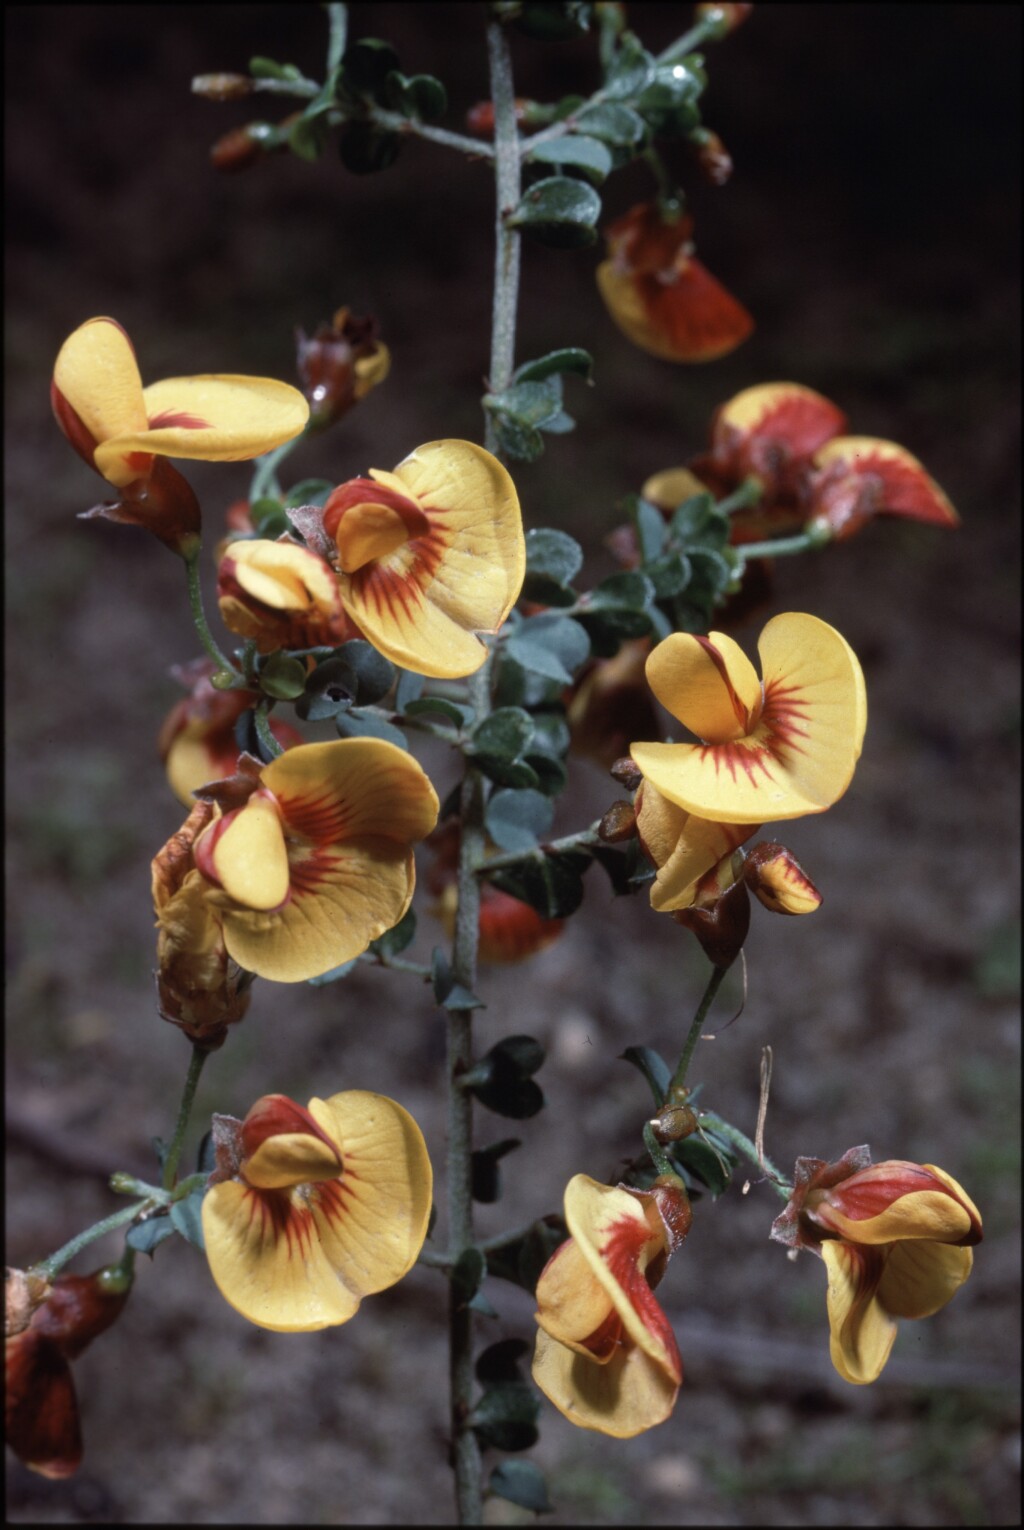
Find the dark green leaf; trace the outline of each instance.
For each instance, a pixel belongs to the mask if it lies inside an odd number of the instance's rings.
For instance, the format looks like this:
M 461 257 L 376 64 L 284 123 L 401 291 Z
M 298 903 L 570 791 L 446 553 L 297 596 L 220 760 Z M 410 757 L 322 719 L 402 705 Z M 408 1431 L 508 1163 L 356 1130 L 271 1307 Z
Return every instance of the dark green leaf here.
M 382 739 L 407 750 L 408 744 L 404 734 L 387 720 L 366 712 L 353 708 L 338 714 L 335 720 L 335 726 L 340 737 L 370 737 Z
M 322 507 L 326 499 L 336 486 L 329 481 L 321 479 L 306 479 L 295 485 L 285 496 L 284 504 L 287 509 L 308 505 Z
M 662 551 L 669 531 L 664 517 L 658 508 L 638 495 L 635 500 L 632 513 L 642 560 L 646 563 L 656 559 Z
M 296 704 L 296 714 L 304 720 L 318 720 L 334 716 L 351 706 L 358 689 L 357 677 L 351 665 L 340 657 L 331 657 L 318 665 L 306 678 L 305 691 Z
M 600 139 L 573 134 L 567 134 L 557 139 L 540 145 L 528 155 L 528 162 L 553 165 L 560 171 L 577 170 L 594 184 L 599 186 L 613 169 L 613 159 L 610 151 Z
M 554 811 L 553 803 L 540 792 L 533 790 L 504 790 L 496 791 L 487 806 L 484 823 L 490 837 L 501 850 L 512 852 L 532 849 L 550 829 Z
M 609 879 L 613 893 L 617 896 L 629 895 L 636 890 L 631 882 L 627 856 L 621 851 L 606 845 L 598 845 L 591 848 L 593 859 L 602 867 Z
M 395 666 L 368 642 L 362 639 L 351 639 L 335 650 L 335 656 L 349 665 L 355 674 L 358 683 L 357 704 L 361 706 L 371 705 L 387 694 L 395 683 L 397 672 Z
M 499 706 L 540 707 L 558 701 L 564 688 L 561 684 L 525 669 L 503 650 L 499 649 L 495 690 L 495 701 Z
M 482 1444 L 504 1451 L 529 1450 L 539 1437 L 536 1421 L 540 1411 L 540 1400 L 534 1390 L 524 1381 L 497 1384 L 484 1393 L 470 1413 L 468 1422 Z
M 410 907 L 398 923 L 375 940 L 370 943 L 369 950 L 375 954 L 386 958 L 398 955 L 409 946 L 415 937 L 417 920 L 414 912 Z
M 571 536 L 547 527 L 526 532 L 527 569 L 523 587 L 524 598 L 549 605 L 572 604 L 577 598 L 569 586 L 582 564 L 583 554 L 579 545 Z
M 524 3 L 509 8 L 510 15 L 519 31 L 536 40 L 557 42 L 570 39 L 588 30 L 593 8 L 589 0 L 524 0 Z
M 549 1500 L 545 1480 L 538 1467 L 531 1462 L 518 1460 L 507 1460 L 501 1462 L 492 1469 L 487 1483 L 487 1495 L 499 1497 L 537 1514 L 554 1512 L 553 1506 Z
M 591 863 L 589 855 L 571 852 L 554 855 L 544 855 L 524 861 L 521 865 L 496 871 L 489 878 L 493 885 L 529 904 L 544 918 L 567 917 L 576 911 L 583 899 L 582 871 Z
M 201 1217 L 201 1208 L 206 1186 L 201 1186 L 181 1200 L 173 1203 L 170 1208 L 169 1219 L 175 1230 L 189 1242 L 203 1251 L 205 1246 Z
M 728 517 L 719 512 L 711 493 L 699 493 L 684 500 L 674 511 L 671 522 L 671 535 L 688 550 L 692 544 L 720 548 L 728 543 L 730 528 Z
M 382 95 L 387 77 L 398 68 L 398 56 L 391 45 L 379 38 L 366 37 L 357 40 L 346 49 L 342 62 L 342 76 L 345 86 L 356 94 Z
M 656 599 L 661 600 L 673 597 L 685 589 L 692 576 L 692 567 L 688 558 L 682 553 L 669 553 L 664 556 L 645 563 L 644 572 L 651 582 Z
M 539 428 L 545 433 L 554 434 L 566 434 L 575 429 L 576 421 L 564 409 L 560 409 L 557 413 L 547 418 Z
M 577 179 L 556 176 L 543 179 L 528 189 L 517 208 L 506 220 L 508 226 L 521 228 L 532 234 L 541 242 L 555 248 L 579 248 L 593 243 L 597 238 L 595 225 L 601 211 L 600 197 L 592 187 Z
M 544 452 L 544 443 L 540 431 L 534 426 L 524 424 L 513 417 L 495 412 L 492 417 L 499 450 L 507 456 L 515 460 L 529 462 L 537 460 Z
M 544 1051 L 533 1037 L 517 1035 L 505 1038 L 494 1046 L 473 1068 L 470 1075 L 472 1092 L 486 1107 L 501 1115 L 515 1119 L 525 1119 L 537 1113 L 544 1104 L 543 1093 L 531 1077 L 543 1063 Z
M 698 1132 L 672 1145 L 671 1156 L 681 1165 L 688 1179 L 691 1176 L 705 1186 L 712 1196 L 718 1196 L 726 1190 L 731 1182 L 734 1159 L 722 1139 L 709 1136 L 706 1141 Z
M 249 511 L 250 520 L 257 537 L 274 541 L 290 528 L 283 506 L 278 499 L 271 497 L 264 497 L 251 503 Z
M 290 127 L 287 137 L 288 146 L 296 156 L 308 162 L 316 162 L 321 156 L 329 140 L 330 128 L 325 116 L 311 116 L 303 114 Z
M 531 1349 L 528 1343 L 518 1338 L 509 1338 L 490 1345 L 479 1356 L 473 1368 L 476 1376 L 483 1387 L 512 1382 L 522 1382 L 524 1378 L 521 1368 L 521 1362 Z
M 654 76 L 655 72 L 654 60 L 644 48 L 634 33 L 627 32 L 622 35 L 603 87 L 605 97 L 611 100 L 631 98 L 641 93 Z
M 458 1307 L 467 1307 L 476 1294 L 487 1271 L 485 1257 L 477 1247 L 471 1247 L 464 1250 L 451 1270 L 450 1278 Z
M 473 708 L 434 695 L 409 702 L 404 709 L 405 716 L 413 717 L 433 712 L 442 715 L 460 729 L 472 721 L 474 714 Z
M 527 1232 L 487 1252 L 488 1273 L 520 1286 L 532 1294 L 542 1270 L 553 1252 L 569 1236 L 564 1220 L 559 1216 L 551 1215 L 536 1221 Z
M 126 1243 L 138 1252 L 146 1253 L 151 1255 L 157 1246 L 168 1238 L 174 1235 L 175 1229 L 167 1215 L 157 1214 L 131 1226 L 126 1235 Z
M 671 1082 L 671 1069 L 658 1052 L 645 1046 L 630 1046 L 620 1055 L 622 1060 L 629 1062 L 641 1072 L 647 1081 L 652 1091 L 655 1108 L 661 1110 Z
M 303 78 L 302 73 L 295 64 L 281 64 L 269 58 L 261 56 L 254 56 L 249 60 L 248 71 L 253 78 L 267 78 L 285 81 L 295 81 Z
M 486 1007 L 484 1003 L 461 984 L 457 983 L 450 965 L 441 947 L 435 947 L 432 953 L 431 969 L 433 990 L 436 1004 L 450 1010 L 467 1010 Z
M 513 380 L 517 382 L 534 381 L 542 381 L 554 374 L 576 374 L 590 382 L 594 361 L 588 352 L 580 348 L 569 347 L 551 352 L 534 361 L 525 363 L 516 369 Z
M 372 174 L 388 168 L 397 158 L 403 145 L 403 138 L 401 134 L 375 128 L 371 123 L 359 119 L 345 124 L 339 138 L 339 155 L 346 168 L 354 174 Z
M 498 394 L 486 394 L 482 401 L 484 408 L 493 415 L 499 414 L 523 426 L 542 427 L 548 419 L 558 414 L 561 408 L 562 392 L 561 378 L 557 374 L 540 381 L 528 381 L 516 382 Z
M 538 752 L 557 758 L 563 757 L 569 750 L 571 737 L 564 707 L 560 705 L 556 707 L 536 711 L 532 714 L 535 728 L 535 733 L 529 749 L 529 757 L 533 758 Z
M 395 706 L 397 711 L 404 711 L 409 703 L 419 698 L 422 694 L 426 681 L 426 677 L 410 670 L 400 669 L 398 673 L 398 679 L 395 698 Z
M 580 112 L 576 118 L 576 126 L 579 131 L 617 147 L 630 148 L 638 144 L 645 136 L 645 126 L 642 118 L 630 108 L 615 102 L 606 102 L 588 108 Z
M 306 670 L 301 660 L 279 651 L 268 656 L 260 667 L 259 680 L 261 690 L 268 696 L 281 700 L 292 700 L 302 695 L 305 688 Z
M 471 1156 L 471 1191 L 473 1199 L 482 1204 L 492 1204 L 500 1198 L 501 1190 L 500 1159 L 521 1145 L 520 1139 L 503 1139 L 485 1148 L 474 1151 Z
M 434 122 L 444 115 L 447 108 L 447 98 L 444 86 L 440 81 L 429 75 L 417 75 L 409 78 L 394 69 L 384 80 L 384 98 L 387 105 L 393 110 L 405 116 L 428 122 Z
M 473 730 L 467 749 L 467 753 L 511 761 L 517 759 L 531 742 L 534 734 L 534 721 L 526 711 L 518 707 L 501 707 L 493 712 Z
M 575 673 L 590 655 L 590 644 L 585 629 L 574 619 L 550 611 L 526 619 L 511 633 L 506 644 L 508 653 L 523 667 L 566 685 L 571 683 Z
M 354 958 L 322 974 L 307 980 L 310 986 L 322 986 L 340 979 L 348 975 L 358 964 L 358 958 Z

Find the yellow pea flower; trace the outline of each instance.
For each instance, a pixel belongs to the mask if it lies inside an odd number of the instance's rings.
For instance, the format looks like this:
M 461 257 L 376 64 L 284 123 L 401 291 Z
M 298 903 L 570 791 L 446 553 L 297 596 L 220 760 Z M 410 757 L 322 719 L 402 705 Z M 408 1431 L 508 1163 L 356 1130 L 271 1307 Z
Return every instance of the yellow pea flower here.
M 866 692 L 860 664 L 849 645 L 833 627 L 808 613 L 785 613 L 769 621 L 758 642 L 764 678 L 762 682 L 739 645 L 724 633 L 712 632 L 707 637 L 675 632 L 660 643 L 647 659 L 646 676 L 657 699 L 701 741 L 697 743 L 634 742 L 630 756 L 647 781 L 677 807 L 720 824 L 760 824 L 825 811 L 845 793 L 861 751 L 867 716 Z
M 653 1292 L 671 1256 L 688 1232 L 692 1214 L 681 1181 L 667 1175 L 649 1191 L 603 1185 L 580 1173 L 570 1180 L 564 1196 L 565 1217 L 571 1237 L 557 1248 L 541 1274 L 536 1290 L 538 1333 L 532 1375 L 538 1386 L 571 1423 L 619 1438 L 632 1437 L 664 1421 L 672 1412 L 682 1380 L 682 1364 L 672 1329 Z
M 415 1120 L 395 1102 L 379 1094 L 356 1090 L 310 1101 L 306 1109 L 282 1095 L 267 1095 L 254 1104 L 243 1122 L 220 1116 L 213 1118 L 217 1166 L 201 1210 L 207 1258 L 215 1282 L 226 1301 L 252 1323 L 277 1332 L 306 1332 L 344 1323 L 356 1313 L 363 1298 L 396 1284 L 414 1264 L 426 1236 L 432 1200 L 432 1171 L 423 1136 Z
M 867 1147 L 853 1148 L 832 1165 L 815 1158 L 798 1158 L 790 1203 L 773 1225 L 771 1237 L 792 1247 L 810 1247 L 825 1261 L 828 1277 L 828 1309 L 831 1359 L 839 1375 L 854 1385 L 876 1381 L 890 1356 L 899 1318 L 922 1319 L 945 1307 L 969 1276 L 973 1262 L 972 1247 L 983 1239 L 980 1212 L 957 1181 L 937 1167 L 893 1159 L 872 1165 Z

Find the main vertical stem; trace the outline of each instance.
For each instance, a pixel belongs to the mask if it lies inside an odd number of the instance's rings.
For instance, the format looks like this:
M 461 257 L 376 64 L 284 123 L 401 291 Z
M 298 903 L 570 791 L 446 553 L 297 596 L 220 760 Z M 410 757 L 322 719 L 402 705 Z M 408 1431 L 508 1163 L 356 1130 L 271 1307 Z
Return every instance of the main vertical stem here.
M 508 385 L 513 371 L 519 272 L 519 235 L 505 226 L 505 214 L 518 204 L 520 192 L 520 162 L 511 67 L 506 37 L 500 24 L 489 21 L 487 31 L 491 92 L 495 113 L 496 215 L 496 257 L 489 381 L 492 392 Z M 447 1175 L 450 1261 L 455 1262 L 474 1243 L 473 1208 L 471 1189 L 472 1097 L 458 1082 L 472 1064 L 472 1010 L 450 1010 L 448 1020 L 448 1142 Z M 473 1401 L 472 1314 L 452 1284 L 449 1304 L 451 1429 L 459 1525 L 477 1525 L 483 1522 L 480 1443 L 468 1423 Z M 460 797 L 461 825 L 457 910 L 452 963 L 455 980 L 471 992 L 475 989 L 479 932 L 480 886 L 476 871 L 485 856 L 485 781 L 468 763 Z M 477 723 L 490 711 L 490 660 L 470 679 L 470 693 Z M 496 439 L 488 419 L 485 441 L 489 450 L 496 450 Z

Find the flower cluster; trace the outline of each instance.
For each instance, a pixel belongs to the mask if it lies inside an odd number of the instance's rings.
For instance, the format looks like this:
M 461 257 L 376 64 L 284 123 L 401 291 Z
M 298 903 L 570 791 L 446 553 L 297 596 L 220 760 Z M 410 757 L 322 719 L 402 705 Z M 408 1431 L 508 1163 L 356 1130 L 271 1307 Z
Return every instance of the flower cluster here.
M 791 382 L 773 382 L 747 388 L 717 408 L 713 416 L 709 448 L 685 466 L 653 474 L 642 487 L 644 497 L 668 513 L 693 493 L 708 487 L 718 497 L 729 495 L 750 479 L 759 486 L 761 498 L 756 508 L 733 512 L 730 522 L 731 541 L 737 545 L 805 528 L 838 541 L 849 537 L 880 513 L 948 527 L 958 525 L 958 516 L 946 495 L 911 452 L 891 441 L 844 434 L 847 418 L 835 404 L 809 387 Z
M 475 634 L 497 632 L 518 597 L 525 573 L 525 547 L 519 503 L 511 477 L 494 455 L 467 441 L 440 440 L 418 447 L 391 472 L 376 470 L 334 488 L 321 512 L 311 512 L 302 523 L 307 547 L 289 541 L 233 541 L 226 550 L 219 569 L 219 606 L 226 625 L 265 651 L 363 635 L 392 662 L 435 678 L 454 678 L 471 674 L 483 664 L 488 650 Z
M 650 904 L 693 930 L 716 966 L 729 966 L 744 942 L 749 921 L 748 887 L 769 909 L 789 914 L 812 913 L 822 898 L 788 850 L 777 844 L 760 844 L 746 857 L 741 849 L 761 825 L 825 811 L 847 791 L 861 751 L 867 720 L 866 692 L 861 667 L 852 649 L 833 627 L 807 613 L 785 613 L 769 621 L 759 639 L 762 679 L 737 643 L 724 633 L 670 635 L 651 652 L 646 664 L 647 681 L 659 702 L 700 740 L 694 743 L 636 742 L 630 752 L 643 778 L 635 804 L 640 842 L 657 871 Z

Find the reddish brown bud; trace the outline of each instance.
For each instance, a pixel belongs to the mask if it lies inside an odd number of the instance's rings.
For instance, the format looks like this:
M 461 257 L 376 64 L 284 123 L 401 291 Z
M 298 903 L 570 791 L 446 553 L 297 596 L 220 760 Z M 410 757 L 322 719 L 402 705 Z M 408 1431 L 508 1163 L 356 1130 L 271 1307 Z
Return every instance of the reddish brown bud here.
M 697 162 L 703 178 L 712 185 L 723 186 L 731 176 L 733 168 L 732 159 L 718 134 L 708 129 L 701 129 L 691 137 L 694 146 Z
M 598 835 L 604 842 L 617 843 L 631 838 L 636 833 L 636 815 L 632 804 L 624 801 L 617 801 L 610 806 L 603 816 L 598 827 Z
M 695 934 L 709 960 L 718 968 L 727 968 L 732 964 L 742 948 L 749 930 L 750 914 L 749 896 L 745 882 L 737 881 L 709 907 L 695 906 L 674 912 L 671 917 Z
M 638 789 L 643 778 L 641 773 L 631 758 L 627 756 L 615 761 L 610 768 L 610 773 L 616 781 L 628 790 L 634 791 Z
M 191 84 L 191 92 L 207 99 L 219 102 L 243 98 L 253 93 L 254 81 L 250 76 L 234 73 L 213 73 L 194 77 Z
M 296 331 L 297 369 L 304 394 L 309 403 L 311 424 L 321 429 L 341 418 L 387 376 L 390 369 L 390 352 L 378 338 L 375 318 L 356 318 L 347 307 L 341 307 L 329 323 L 321 323 L 310 339 L 301 329 Z

